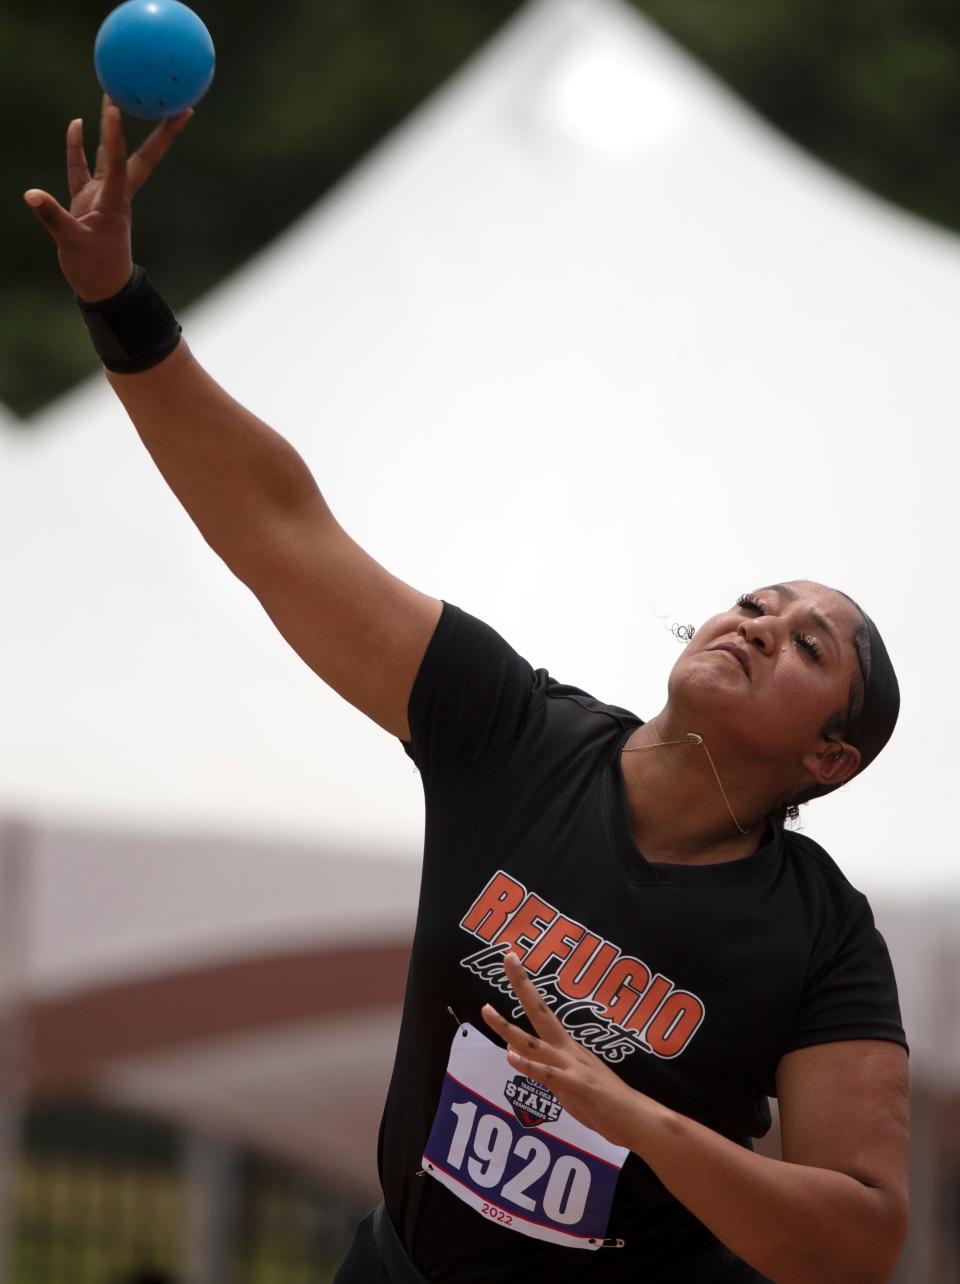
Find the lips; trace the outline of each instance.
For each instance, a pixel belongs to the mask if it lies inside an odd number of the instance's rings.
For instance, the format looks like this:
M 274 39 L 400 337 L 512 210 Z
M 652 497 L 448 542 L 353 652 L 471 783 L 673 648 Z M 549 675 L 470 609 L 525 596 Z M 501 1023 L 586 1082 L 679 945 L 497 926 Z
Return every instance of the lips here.
M 751 673 L 751 662 L 748 650 L 733 643 L 722 643 L 710 649 L 713 650 L 722 650 L 732 655 L 739 663 L 749 677 Z

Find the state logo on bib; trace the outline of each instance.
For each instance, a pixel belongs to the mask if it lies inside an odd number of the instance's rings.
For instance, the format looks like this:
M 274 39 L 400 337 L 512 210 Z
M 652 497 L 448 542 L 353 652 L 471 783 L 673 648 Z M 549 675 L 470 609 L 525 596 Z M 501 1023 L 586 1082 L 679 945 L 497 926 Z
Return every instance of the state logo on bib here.
M 480 1214 L 508 1229 L 552 1243 L 594 1250 L 604 1245 L 615 1188 L 629 1150 L 615 1145 L 570 1116 L 547 1087 L 516 1072 L 502 1049 L 469 1023 L 462 1023 L 454 1036 L 439 1103 L 423 1156 L 423 1169 Z
M 504 1095 L 510 1103 L 518 1120 L 527 1128 L 537 1127 L 547 1121 L 554 1121 L 560 1117 L 562 1107 L 557 1099 L 547 1087 L 517 1073 L 505 1086 Z

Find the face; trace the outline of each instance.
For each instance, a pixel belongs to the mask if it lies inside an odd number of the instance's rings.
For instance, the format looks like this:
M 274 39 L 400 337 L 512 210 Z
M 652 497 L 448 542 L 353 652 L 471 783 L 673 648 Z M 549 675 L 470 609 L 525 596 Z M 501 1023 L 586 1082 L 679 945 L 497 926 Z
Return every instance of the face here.
M 860 666 L 852 637 L 864 620 L 854 605 L 836 591 L 809 580 L 751 590 L 727 611 L 710 619 L 698 630 L 669 675 L 670 705 L 684 712 L 694 730 L 706 728 L 725 741 L 729 749 L 774 771 L 782 767 L 787 791 L 791 782 L 801 789 L 815 783 L 837 783 L 855 773 L 860 757 L 849 745 L 842 753 L 821 735 L 824 726 L 836 715 L 845 715 L 849 702 L 851 683 Z M 842 732 L 830 737 L 842 745 Z

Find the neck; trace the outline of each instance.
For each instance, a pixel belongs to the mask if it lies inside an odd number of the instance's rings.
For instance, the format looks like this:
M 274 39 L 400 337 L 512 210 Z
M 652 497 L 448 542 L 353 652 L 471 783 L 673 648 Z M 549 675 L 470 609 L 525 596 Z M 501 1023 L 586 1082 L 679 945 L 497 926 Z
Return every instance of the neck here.
M 649 860 L 688 864 L 716 863 L 738 859 L 756 850 L 766 831 L 766 816 L 772 805 L 763 796 L 739 783 L 741 778 L 751 779 L 755 772 L 734 761 L 719 739 L 712 745 L 709 730 L 687 724 L 667 707 L 654 719 L 636 730 L 625 745 L 621 763 L 631 825 L 636 843 Z M 691 730 L 702 736 L 703 744 L 691 744 L 686 737 Z

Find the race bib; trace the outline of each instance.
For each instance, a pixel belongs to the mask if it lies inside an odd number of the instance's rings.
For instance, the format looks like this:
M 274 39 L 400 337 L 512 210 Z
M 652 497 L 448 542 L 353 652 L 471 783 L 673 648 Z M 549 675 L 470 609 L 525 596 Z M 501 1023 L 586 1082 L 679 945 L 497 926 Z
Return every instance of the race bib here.
M 594 1250 L 604 1245 L 614 1191 L 629 1150 L 615 1145 L 571 1117 L 547 1087 L 526 1077 L 509 1064 L 505 1051 L 468 1023 L 463 1023 L 454 1036 L 439 1104 L 423 1156 L 423 1169 L 483 1216 L 510 1230 L 556 1244 Z

